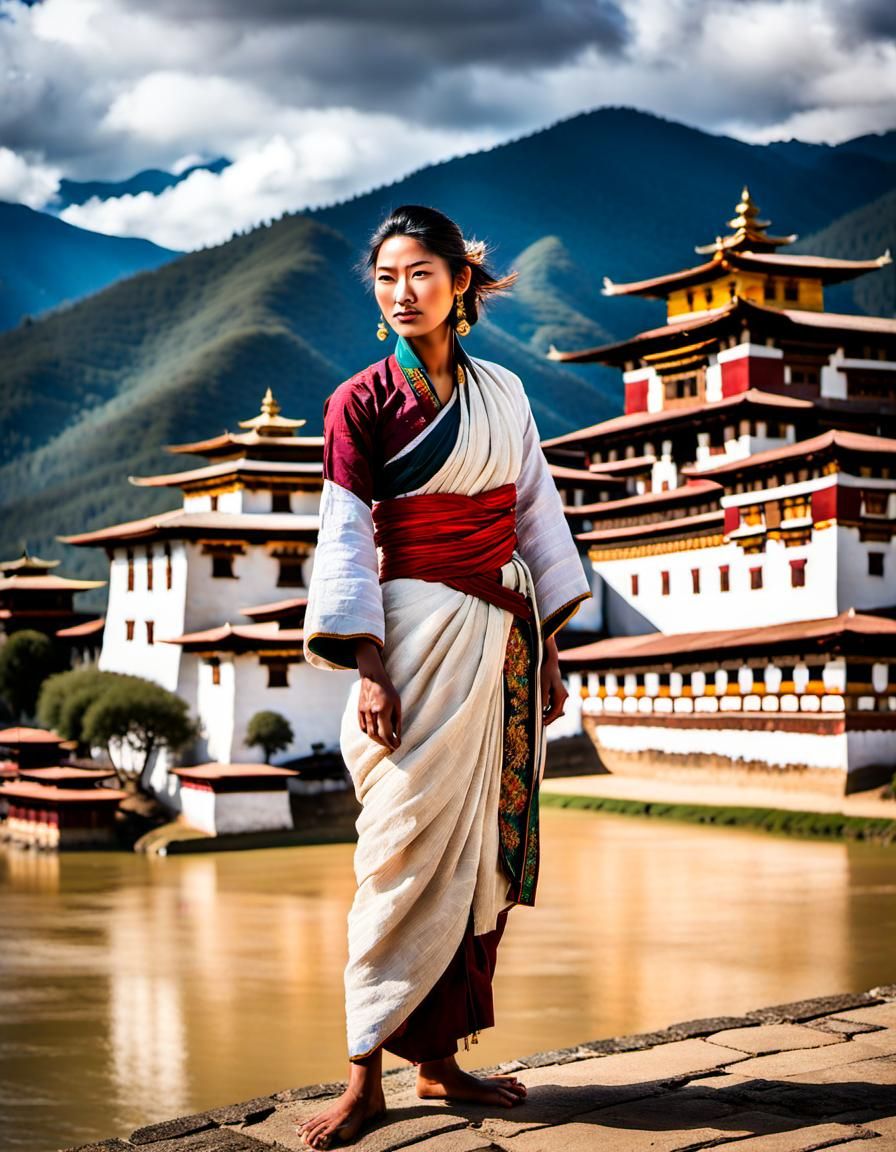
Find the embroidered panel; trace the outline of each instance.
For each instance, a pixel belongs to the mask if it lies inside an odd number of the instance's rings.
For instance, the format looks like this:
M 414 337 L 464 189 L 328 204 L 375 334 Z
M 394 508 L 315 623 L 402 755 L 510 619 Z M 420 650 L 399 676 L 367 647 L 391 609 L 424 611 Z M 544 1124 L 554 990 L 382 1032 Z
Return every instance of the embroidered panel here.
M 538 873 L 539 858 L 537 773 L 534 758 L 535 744 L 533 726 L 539 718 L 535 716 L 535 675 L 539 674 L 533 658 L 535 647 L 530 624 L 515 616 L 510 632 L 504 664 L 504 728 L 502 769 L 499 805 L 499 827 L 502 858 L 511 880 L 510 898 L 521 904 L 534 904 Z

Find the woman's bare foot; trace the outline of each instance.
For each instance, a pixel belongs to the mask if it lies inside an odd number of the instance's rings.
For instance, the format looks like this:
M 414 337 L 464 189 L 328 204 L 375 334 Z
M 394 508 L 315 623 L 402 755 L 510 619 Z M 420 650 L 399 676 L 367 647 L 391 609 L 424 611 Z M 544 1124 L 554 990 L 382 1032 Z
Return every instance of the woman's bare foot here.
M 381 1052 L 379 1049 L 366 1063 L 352 1063 L 349 1084 L 345 1092 L 324 1111 L 313 1116 L 296 1127 L 296 1131 L 307 1147 L 320 1150 L 331 1149 L 334 1139 L 347 1143 L 353 1141 L 359 1134 L 366 1122 L 384 1113 L 386 1109 L 381 1080 Z
M 512 1076 L 476 1077 L 463 1071 L 457 1064 L 454 1056 L 440 1060 L 421 1063 L 418 1068 L 417 1095 L 424 1099 L 448 1099 L 463 1100 L 506 1107 L 512 1107 L 523 1102 L 527 1094 L 526 1086 Z

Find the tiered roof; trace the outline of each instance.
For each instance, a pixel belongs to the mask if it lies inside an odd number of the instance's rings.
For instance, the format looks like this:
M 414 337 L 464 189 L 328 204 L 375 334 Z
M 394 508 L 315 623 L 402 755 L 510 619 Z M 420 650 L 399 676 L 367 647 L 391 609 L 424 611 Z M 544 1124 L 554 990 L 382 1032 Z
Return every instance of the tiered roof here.
M 29 554 L 26 547 L 20 557 L 14 560 L 0 562 L 0 592 L 22 591 L 75 592 L 102 587 L 106 581 L 84 580 L 63 577 L 50 571 L 61 563 L 57 560 L 45 560 Z M 8 618 L 12 613 L 8 610 L 1 610 L 0 618 Z M 72 614 L 66 610 L 65 615 Z
M 223 487 L 266 488 L 273 486 L 286 490 L 320 489 L 322 482 L 323 437 L 301 437 L 296 434 L 307 421 L 283 417 L 278 403 L 269 387 L 262 401 L 260 414 L 238 423 L 248 432 L 235 434 L 228 432 L 208 440 L 169 446 L 168 451 L 177 454 L 203 455 L 214 461 L 203 467 L 147 477 L 129 477 L 131 484 L 143 487 L 178 487 L 190 494 L 219 490 Z
M 657 632 L 633 636 L 617 636 L 563 651 L 560 655 L 561 663 L 576 669 L 591 670 L 643 667 L 656 667 L 658 663 L 675 659 L 693 658 L 694 663 L 717 657 L 728 659 L 766 654 L 793 653 L 809 657 L 812 653 L 824 654 L 891 655 L 896 644 L 896 620 L 858 612 L 851 608 L 833 617 L 783 623 L 764 627 L 668 634 Z
M 553 360 L 571 363 L 595 362 L 623 368 L 644 360 L 650 354 L 681 350 L 681 344 L 698 332 L 703 343 L 703 354 L 719 350 L 732 335 L 740 341 L 745 330 L 747 339 L 759 344 L 768 338 L 802 340 L 818 345 L 829 345 L 832 351 L 847 337 L 872 333 L 883 338 L 896 349 L 896 319 L 768 307 L 736 297 L 723 306 L 706 310 L 687 318 L 645 331 L 627 340 L 582 350 L 562 352 L 551 345 L 547 356 Z

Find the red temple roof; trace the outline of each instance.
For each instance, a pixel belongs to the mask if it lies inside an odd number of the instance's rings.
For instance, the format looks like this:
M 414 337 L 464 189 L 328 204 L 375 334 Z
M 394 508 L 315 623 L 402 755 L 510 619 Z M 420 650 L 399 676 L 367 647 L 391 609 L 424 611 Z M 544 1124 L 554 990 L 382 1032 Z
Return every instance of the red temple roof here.
M 148 487 L 190 487 L 211 480 L 226 478 L 251 477 L 255 480 L 268 478 L 272 481 L 303 478 L 322 479 L 322 462 L 303 462 L 238 459 L 214 463 L 207 466 L 175 473 L 144 477 L 130 476 L 128 481 L 135 486 Z
M 700 265 L 667 274 L 633 282 L 615 284 L 608 278 L 604 279 L 603 295 L 611 296 L 634 295 L 664 299 L 673 291 L 709 282 L 735 271 L 753 271 L 771 275 L 808 277 L 820 279 L 828 285 L 852 279 L 878 269 L 892 262 L 889 251 L 876 258 L 868 260 L 848 260 L 802 255 L 783 255 L 772 252 L 735 251 L 729 250 Z
M 171 769 L 172 773 L 182 778 L 202 780 L 227 779 L 246 777 L 294 777 L 300 774 L 298 770 L 278 767 L 263 763 L 225 763 L 211 762 L 201 765 Z
M 691 536 L 699 535 L 701 531 L 710 530 L 724 524 L 724 511 L 720 508 L 705 512 L 659 521 L 650 521 L 624 526 L 599 528 L 591 531 L 576 534 L 576 539 L 587 542 L 598 543 L 627 542 L 668 535 L 678 532 L 685 531 Z
M 629 666 L 660 662 L 675 657 L 703 657 L 711 659 L 721 653 L 763 654 L 783 649 L 796 649 L 805 653 L 850 650 L 892 652 L 896 637 L 896 620 L 870 614 L 856 613 L 853 608 L 834 617 L 790 622 L 762 627 L 666 634 L 657 632 L 633 636 L 614 637 L 562 651 L 560 657 L 561 663 L 572 669 Z
M 270 622 L 241 625 L 233 625 L 228 622 L 220 626 L 167 639 L 162 642 L 179 645 L 190 651 L 229 651 L 238 653 L 259 650 L 302 648 L 304 634 L 302 630 L 278 628 L 276 622 Z
M 562 485 L 572 482 L 581 486 L 592 488 L 601 487 L 613 487 L 623 485 L 623 480 L 613 476 L 604 476 L 596 474 L 594 470 L 569 467 L 555 464 L 549 464 L 549 471 L 552 477 Z
M 307 597 L 294 597 L 288 599 L 242 608 L 240 613 L 253 619 L 257 622 L 261 622 L 278 620 L 285 616 L 294 616 L 307 606 Z
M 56 635 L 63 638 L 74 638 L 92 635 L 102 632 L 105 625 L 105 616 L 99 618 L 88 620 L 69 627 L 57 630 Z
M 116 803 L 128 795 L 127 791 L 103 787 L 77 788 L 68 789 L 60 787 L 26 781 L 7 781 L 0 784 L 0 794 L 21 799 L 31 799 L 51 802 L 80 803 Z
M 15 726 L 0 730 L 0 745 L 7 747 L 14 747 L 20 745 L 54 744 L 59 745 L 66 743 L 63 737 L 54 731 L 35 727 Z
M 708 496 L 711 492 L 722 496 L 725 490 L 722 485 L 709 480 L 695 479 L 677 487 L 664 490 L 647 492 L 615 500 L 606 501 L 590 505 L 575 506 L 569 509 L 577 514 L 597 514 L 611 518 L 615 515 L 624 515 L 629 511 L 636 513 L 655 507 L 659 508 L 680 503 L 688 503 L 691 499 Z
M 138 539 L 179 538 L 194 536 L 211 537 L 218 535 L 248 539 L 260 538 L 264 541 L 272 537 L 315 540 L 319 526 L 319 516 L 288 513 L 258 514 L 254 513 L 186 512 L 180 508 L 137 520 L 81 534 L 58 537 L 61 541 L 77 545 L 88 546 Z
M 0 577 L 0 591 L 16 590 L 39 591 L 71 591 L 75 592 L 104 586 L 106 581 L 72 579 L 52 574 L 45 575 L 16 575 Z
M 697 475 L 707 478 L 730 476 L 789 459 L 804 460 L 836 448 L 853 453 L 888 456 L 896 461 L 896 439 L 876 436 L 836 429 L 831 429 L 815 437 L 763 451 L 707 469 L 697 469 L 693 466 L 686 466 L 681 469 L 682 475 L 692 476 Z
M 811 412 L 814 408 L 813 402 L 751 388 L 719 400 L 679 406 L 654 412 L 644 411 L 634 412 L 611 418 L 589 427 L 542 441 L 543 448 L 556 448 L 642 427 L 648 428 L 652 425 L 664 426 L 704 417 L 715 412 L 725 413 L 729 410 L 741 407 L 752 407 L 797 410 Z M 613 469 L 625 460 L 591 465 L 596 470 Z
M 807 329 L 814 330 L 820 328 L 831 333 L 866 332 L 896 337 L 896 319 L 791 309 L 779 309 L 767 307 L 736 297 L 723 306 L 694 314 L 688 318 L 645 331 L 627 340 L 582 350 L 563 352 L 551 346 L 547 357 L 553 360 L 573 363 L 600 362 L 618 366 L 666 346 L 673 347 L 681 340 L 690 338 L 692 333 L 699 332 L 701 336 L 714 335 L 719 338 L 733 333 L 739 334 L 743 326 L 753 324 L 757 331 L 796 337 Z

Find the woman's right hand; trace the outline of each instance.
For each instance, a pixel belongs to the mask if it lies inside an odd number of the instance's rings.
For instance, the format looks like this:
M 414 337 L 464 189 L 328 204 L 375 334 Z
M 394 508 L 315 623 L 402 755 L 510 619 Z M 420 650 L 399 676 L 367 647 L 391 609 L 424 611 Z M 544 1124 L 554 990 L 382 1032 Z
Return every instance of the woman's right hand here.
M 359 725 L 362 731 L 379 744 L 393 751 L 399 747 L 401 740 L 401 701 L 384 667 L 380 648 L 370 640 L 361 639 L 356 642 L 356 658 L 361 681 L 358 710 Z

